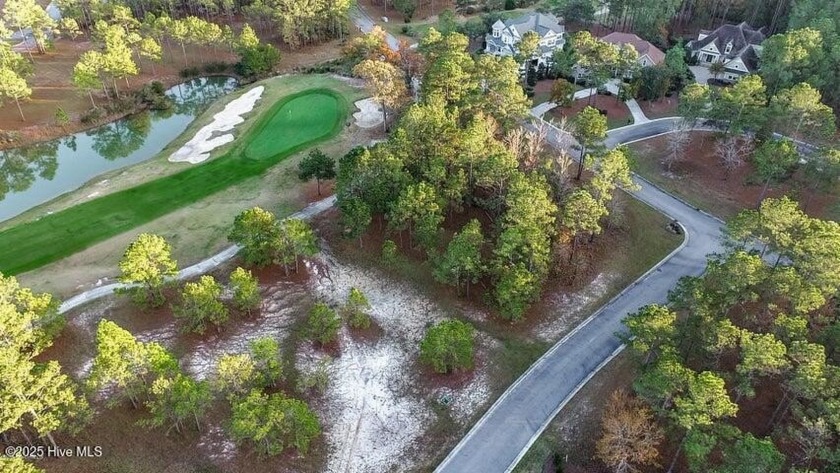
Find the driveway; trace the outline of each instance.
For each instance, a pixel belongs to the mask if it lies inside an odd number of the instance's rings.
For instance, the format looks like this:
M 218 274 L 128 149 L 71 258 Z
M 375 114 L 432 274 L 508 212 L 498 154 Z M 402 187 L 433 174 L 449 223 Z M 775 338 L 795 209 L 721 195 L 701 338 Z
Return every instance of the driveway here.
M 630 194 L 681 223 L 686 235 L 683 245 L 614 298 L 555 345 L 526 371 L 495 403 L 435 470 L 441 473 L 482 472 L 490 473 L 511 471 L 552 419 L 582 386 L 624 347 L 614 334 L 626 331 L 621 321 L 628 314 L 648 304 L 666 302 L 668 293 L 680 277 L 701 275 L 705 268 L 707 255 L 721 251 L 722 221 L 699 211 L 635 175 L 633 178 L 641 189 Z M 607 141 L 609 147 L 670 131 L 674 119 L 662 119 L 609 131 Z M 569 140 L 552 127 L 548 141 L 553 145 L 568 146 Z
M 703 66 L 689 66 L 689 68 L 694 75 L 697 83 L 705 85 L 708 83 L 708 80 L 713 78 L 713 76 L 710 72 L 708 68 Z

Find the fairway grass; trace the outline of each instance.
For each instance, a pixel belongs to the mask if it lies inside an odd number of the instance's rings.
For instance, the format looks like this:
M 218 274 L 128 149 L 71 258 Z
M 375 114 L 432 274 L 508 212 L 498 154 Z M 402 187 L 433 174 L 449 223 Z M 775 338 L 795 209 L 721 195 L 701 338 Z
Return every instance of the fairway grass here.
M 205 163 L 156 180 L 110 194 L 8 229 L 0 233 L 0 271 L 6 274 L 18 274 L 60 259 L 106 239 L 134 228 L 225 189 L 250 177 L 257 176 L 295 152 L 337 135 L 342 128 L 348 111 L 348 103 L 342 95 L 332 90 L 319 88 L 302 91 L 285 97 L 277 102 L 244 133 L 224 155 Z

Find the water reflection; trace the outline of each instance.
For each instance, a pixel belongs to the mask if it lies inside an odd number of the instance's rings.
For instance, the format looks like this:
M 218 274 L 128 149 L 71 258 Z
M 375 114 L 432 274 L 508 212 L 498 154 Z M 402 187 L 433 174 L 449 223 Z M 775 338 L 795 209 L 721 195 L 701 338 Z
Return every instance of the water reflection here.
M 59 142 L 53 141 L 33 145 L 28 147 L 12 149 L 5 152 L 0 160 L 0 199 L 4 198 L 9 193 L 22 192 L 31 187 L 37 178 L 50 180 L 54 178 L 58 164 L 57 157 Z
M 211 102 L 235 89 L 236 80 L 228 77 L 195 78 L 166 90 L 174 105 L 166 110 L 147 111 L 83 132 L 57 140 L 8 150 L 0 151 L 0 221 L 5 220 L 81 186 L 100 174 L 144 161 L 153 157 L 182 132 Z

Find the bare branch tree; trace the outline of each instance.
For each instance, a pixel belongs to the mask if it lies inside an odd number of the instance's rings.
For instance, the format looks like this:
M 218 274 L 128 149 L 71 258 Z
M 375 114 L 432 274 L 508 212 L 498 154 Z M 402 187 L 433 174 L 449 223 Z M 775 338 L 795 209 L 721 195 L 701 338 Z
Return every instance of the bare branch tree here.
M 685 154 L 685 149 L 691 140 L 691 136 L 688 127 L 683 126 L 680 122 L 673 126 L 671 133 L 667 134 L 667 146 L 668 152 L 663 159 L 663 163 L 665 164 L 668 172 L 671 172 L 673 164 L 682 160 Z
M 606 406 L 602 419 L 603 436 L 596 444 L 596 456 L 617 473 L 626 473 L 639 471 L 637 467 L 644 465 L 658 466 L 659 451 L 657 447 L 663 438 L 663 432 L 656 422 L 650 409 L 640 400 L 621 390 L 616 390 L 611 396 Z
M 736 136 L 729 136 L 717 141 L 715 147 L 715 153 L 718 158 L 721 165 L 724 169 L 724 180 L 728 179 L 731 172 L 741 166 L 744 162 L 747 155 L 753 151 L 753 141 L 749 138 L 743 138 Z

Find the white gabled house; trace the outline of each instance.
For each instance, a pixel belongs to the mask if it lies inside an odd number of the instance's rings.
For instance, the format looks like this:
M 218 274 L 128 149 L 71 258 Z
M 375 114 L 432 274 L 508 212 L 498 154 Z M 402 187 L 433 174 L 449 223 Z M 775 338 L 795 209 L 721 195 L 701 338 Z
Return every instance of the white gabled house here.
M 761 44 L 765 39 L 764 28 L 756 30 L 749 26 L 745 21 L 737 25 L 726 24 L 713 31 L 701 30 L 698 35 L 698 39 L 688 42 L 687 46 L 693 56 L 697 58 L 699 64 L 707 66 L 717 62 L 723 63 L 724 69 L 720 79 L 730 82 L 736 82 L 741 76 L 758 71 L 761 48 Z
M 491 30 L 485 37 L 486 44 L 484 52 L 499 56 L 515 56 L 519 52 L 516 46 L 527 31 L 534 31 L 539 35 L 540 39 L 539 47 L 533 58 L 538 65 L 548 65 L 554 51 L 564 46 L 566 40 L 564 27 L 554 15 L 534 12 L 520 17 L 504 21 L 498 20 L 492 25 Z

